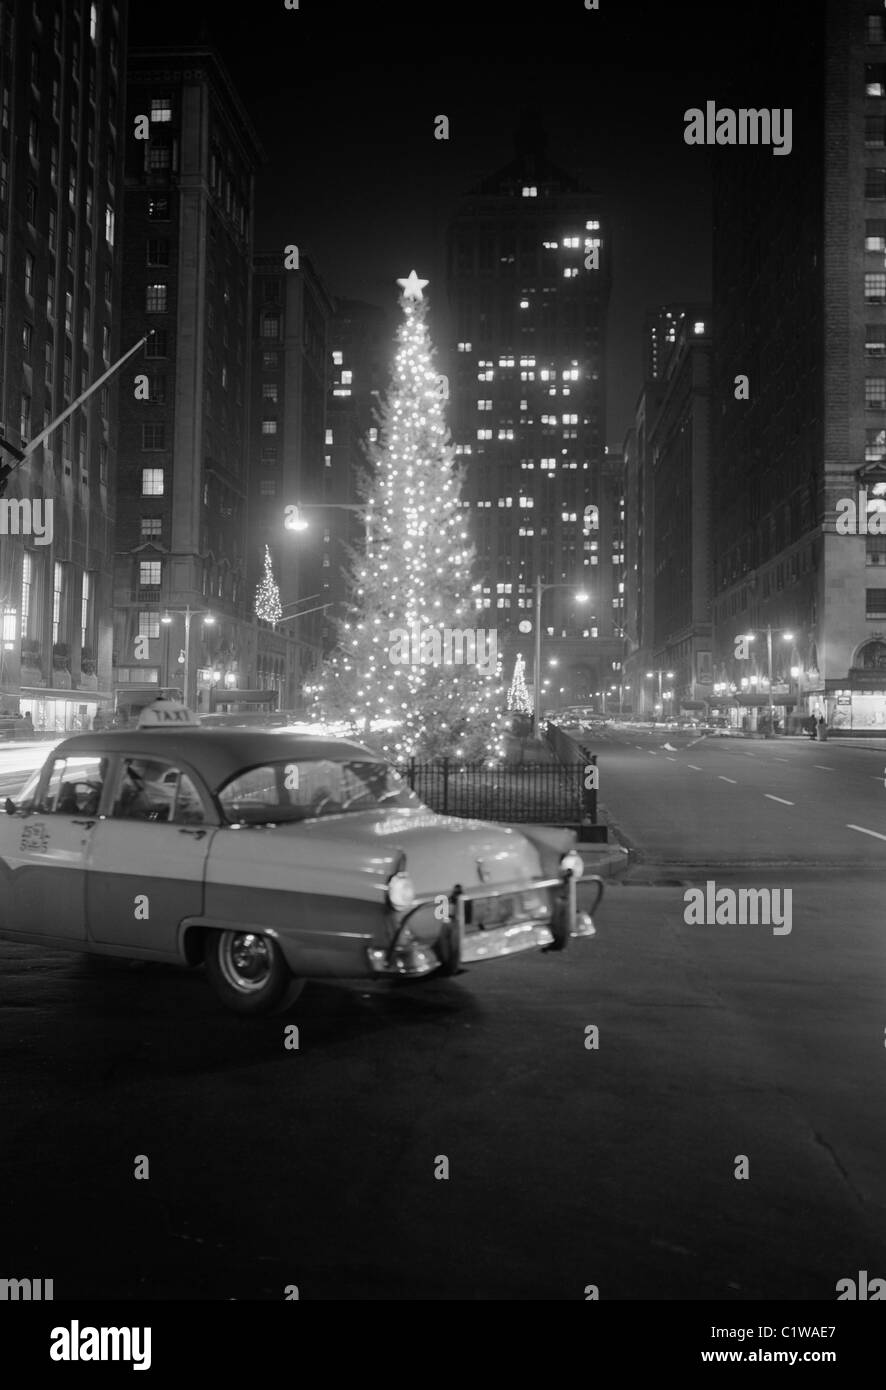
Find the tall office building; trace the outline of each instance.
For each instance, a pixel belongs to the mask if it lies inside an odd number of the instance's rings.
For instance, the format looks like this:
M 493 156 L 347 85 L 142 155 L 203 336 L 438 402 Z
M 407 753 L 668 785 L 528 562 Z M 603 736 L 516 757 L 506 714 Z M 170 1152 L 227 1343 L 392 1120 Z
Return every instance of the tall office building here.
M 254 173 L 262 156 L 257 138 L 218 55 L 204 46 L 132 51 L 129 68 L 124 246 L 123 337 L 128 343 L 151 331 L 145 350 L 126 371 L 121 397 L 115 588 L 115 675 L 120 693 L 143 684 L 181 687 L 196 709 L 212 709 L 220 693 L 254 688 L 257 680 L 257 626 L 252 620 L 246 556 L 247 432 Z
M 308 505 L 322 500 L 325 478 L 327 384 L 329 373 L 327 335 L 333 304 L 309 257 L 299 252 L 298 266 L 285 267 L 282 255 L 257 255 L 254 264 L 254 300 L 251 341 L 253 365 L 250 437 L 249 540 L 249 574 L 252 593 L 261 576 L 265 546 L 269 548 L 285 614 L 276 635 L 262 638 L 272 664 L 284 660 L 287 680 L 284 703 L 289 709 L 301 704 L 302 687 L 321 656 L 325 589 L 325 515 Z M 290 530 L 285 526 L 287 506 L 298 507 L 304 530 Z
M 8 0 L 0 5 L 0 434 L 18 450 L 36 438 L 114 364 L 126 342 L 120 331 L 120 225 L 125 94 L 126 4 Z M 35 728 L 61 731 L 88 726 L 99 707 L 111 702 L 111 566 L 116 440 L 114 379 L 88 397 L 7 480 L 7 492 L 0 500 L 0 710 L 30 712 Z M 10 465 L 12 457 L 0 449 L 0 464 Z
M 467 194 L 448 232 L 448 275 L 452 338 L 450 423 L 456 450 L 466 466 L 465 500 L 479 562 L 478 623 L 497 628 L 509 662 L 517 649 L 532 660 L 536 580 L 554 587 L 542 596 L 543 667 L 553 658 L 573 700 L 609 685 L 622 657 L 620 585 L 624 555 L 617 525 L 621 488 L 605 471 L 605 332 L 610 280 L 610 250 L 598 198 L 550 161 L 539 124 L 527 118 L 516 135 L 516 158 Z M 586 589 L 589 600 L 582 604 L 575 597 Z
M 751 723 L 770 702 L 796 716 L 823 713 L 834 729 L 886 729 L 886 538 L 869 530 L 886 497 L 886 20 L 863 0 L 828 0 L 799 32 L 785 17 L 776 59 L 782 100 L 793 109 L 793 150 L 788 157 L 774 158 L 768 148 L 733 150 L 715 160 L 714 311 L 717 345 L 714 386 L 713 556 L 714 677 L 717 694 Z M 745 659 L 735 655 L 737 637 L 754 634 Z M 771 690 L 768 649 L 772 645 Z
M 360 515 L 348 509 L 361 506 L 358 480 L 368 469 L 366 446 L 378 440 L 377 409 L 386 391 L 395 340 L 388 316 L 381 307 L 355 300 L 339 299 L 330 327 L 331 374 L 328 395 L 322 496 L 326 506 L 323 515 L 324 554 L 322 588 L 330 619 L 342 618 L 349 597 L 348 579 L 349 549 L 362 550 L 364 535 Z

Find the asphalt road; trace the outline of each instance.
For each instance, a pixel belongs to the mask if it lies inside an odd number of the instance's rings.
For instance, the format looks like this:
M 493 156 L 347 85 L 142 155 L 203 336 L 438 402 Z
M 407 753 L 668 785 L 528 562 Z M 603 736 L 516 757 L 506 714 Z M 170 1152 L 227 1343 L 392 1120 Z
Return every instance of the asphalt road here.
M 0 942 L 0 1230 L 0 1277 L 54 1278 L 56 1298 L 282 1299 L 293 1283 L 304 1300 L 583 1300 L 591 1283 L 604 1299 L 833 1300 L 841 1278 L 886 1277 L 886 1029 L 882 840 L 845 828 L 850 822 L 886 836 L 881 754 L 834 744 L 709 741 L 667 753 L 686 736 L 610 736 L 598 741 L 603 801 L 643 852 L 626 883 L 608 884 L 594 940 L 574 942 L 567 952 L 478 965 L 449 981 L 310 983 L 290 1018 L 246 1023 L 218 1008 L 201 973 L 99 960 Z M 769 926 L 686 925 L 683 893 L 707 881 L 792 891 L 791 933 L 776 936 Z M 788 867 L 746 867 L 756 850 Z M 148 1180 L 134 1178 L 138 1155 L 149 1159 Z M 285 1028 L 298 1026 L 298 1050 L 285 1047 Z M 584 1046 L 590 1025 L 599 1028 L 599 1048 Z M 750 1176 L 734 1177 L 743 1154 Z

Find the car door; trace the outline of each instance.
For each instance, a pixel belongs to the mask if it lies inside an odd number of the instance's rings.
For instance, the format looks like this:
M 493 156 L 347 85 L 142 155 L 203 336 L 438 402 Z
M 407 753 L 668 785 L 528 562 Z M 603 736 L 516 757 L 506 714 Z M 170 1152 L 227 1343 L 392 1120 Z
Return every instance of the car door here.
M 86 907 L 89 936 L 95 943 L 152 952 L 172 958 L 178 955 L 178 927 L 183 918 L 202 914 L 206 858 L 218 823 L 210 799 L 195 774 L 165 759 L 123 755 L 117 763 L 107 813 L 97 826 L 90 847 Z
M 14 828 L 4 856 L 11 871 L 9 929 L 38 937 L 84 940 L 86 936 L 86 879 L 89 847 L 97 822 L 108 760 L 96 754 L 77 756 L 70 753 L 53 758 L 37 789 L 33 810 L 12 820 Z

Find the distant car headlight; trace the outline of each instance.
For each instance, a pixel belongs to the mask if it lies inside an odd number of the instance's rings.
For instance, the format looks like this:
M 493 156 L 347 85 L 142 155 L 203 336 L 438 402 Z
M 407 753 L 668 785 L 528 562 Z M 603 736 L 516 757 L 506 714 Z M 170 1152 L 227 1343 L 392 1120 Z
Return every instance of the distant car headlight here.
M 394 874 L 388 881 L 387 888 L 388 900 L 392 908 L 397 911 L 406 911 L 414 904 L 416 897 L 415 887 L 409 873 L 402 871 Z
M 560 862 L 560 866 L 561 870 L 570 870 L 574 878 L 578 879 L 582 877 L 584 867 L 582 859 L 576 850 L 570 850 L 561 857 Z

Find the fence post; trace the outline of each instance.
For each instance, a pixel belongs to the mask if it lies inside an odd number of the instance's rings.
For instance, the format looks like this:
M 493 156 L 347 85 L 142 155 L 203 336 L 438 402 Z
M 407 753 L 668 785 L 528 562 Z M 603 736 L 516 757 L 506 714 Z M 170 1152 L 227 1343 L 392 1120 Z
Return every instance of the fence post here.
M 585 757 L 585 762 L 581 769 L 582 783 L 582 792 L 583 820 L 589 820 L 591 824 L 597 825 L 597 755 L 589 753 L 586 747 L 582 746 L 582 751 Z M 593 768 L 592 785 L 589 789 L 585 784 L 585 779 L 587 775 L 587 769 L 589 765 Z
M 442 814 L 448 814 L 448 787 L 449 761 L 448 757 L 443 757 L 443 809 Z
M 415 779 L 416 775 L 415 770 L 415 757 L 413 756 L 409 758 L 408 775 L 408 779 L 410 788 L 413 792 L 415 789 Z

